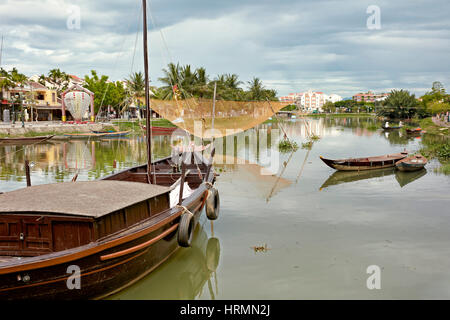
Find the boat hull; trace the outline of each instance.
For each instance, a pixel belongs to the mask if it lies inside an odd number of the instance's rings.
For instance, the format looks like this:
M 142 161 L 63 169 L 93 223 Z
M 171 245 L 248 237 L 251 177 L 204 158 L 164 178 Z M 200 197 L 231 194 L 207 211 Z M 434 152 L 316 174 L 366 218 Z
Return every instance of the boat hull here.
M 336 160 L 328 159 L 320 157 L 322 161 L 330 167 L 337 170 L 342 171 L 358 171 L 369 170 L 382 169 L 387 168 L 394 167 L 396 162 L 406 157 L 407 154 L 400 153 L 398 154 L 389 155 L 381 156 L 364 158 L 354 159 L 346 159 Z
M 427 163 L 427 159 L 424 157 L 420 155 L 416 156 L 414 156 L 406 158 L 401 160 L 396 163 L 396 168 L 401 171 L 409 172 L 414 171 L 418 171 L 424 169 L 424 168 Z
M 4 300 L 31 299 L 72 299 L 101 298 L 113 294 L 134 283 L 152 271 L 169 258 L 179 247 L 177 240 L 177 227 L 182 211 L 173 212 L 159 223 L 159 227 L 155 229 L 155 224 L 151 221 L 142 227 L 130 232 L 125 236 L 93 245 L 92 243 L 76 250 L 68 250 L 55 254 L 45 259 L 33 258 L 34 264 L 26 263 L 0 269 L 0 299 Z M 206 193 L 191 203 L 189 207 L 195 218 L 195 225 L 197 225 L 206 197 Z M 68 289 L 68 282 L 75 283 L 71 276 L 74 274 L 69 271 L 71 266 L 79 266 L 80 274 L 80 288 Z M 18 275 L 22 279 L 29 277 L 30 281 L 19 280 Z
M 48 136 L 26 137 L 18 138 L 0 138 L 0 145 L 5 144 L 11 145 L 18 144 L 27 144 L 38 143 L 49 140 L 54 137 L 54 135 L 50 135 Z

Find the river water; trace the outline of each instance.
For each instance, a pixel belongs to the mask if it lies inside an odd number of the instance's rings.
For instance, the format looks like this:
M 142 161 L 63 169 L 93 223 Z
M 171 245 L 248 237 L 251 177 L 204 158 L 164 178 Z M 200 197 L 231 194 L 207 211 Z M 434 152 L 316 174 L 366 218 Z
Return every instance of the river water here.
M 258 148 L 254 148 L 252 141 L 226 149 L 232 156 L 223 157 L 219 151 L 216 170 L 220 173 L 217 183 L 221 199 L 220 217 L 212 224 L 203 214 L 191 248 L 182 248 L 155 271 L 129 288 L 111 297 L 117 299 L 411 299 L 450 298 L 450 177 L 434 172 L 439 165 L 437 160 L 430 161 L 426 170 L 415 173 L 399 173 L 392 169 L 362 173 L 337 173 L 322 162 L 318 156 L 333 158 L 369 156 L 401 152 L 405 147 L 409 152 L 420 149 L 423 137 L 408 137 L 399 132 L 383 133 L 379 128 L 380 123 L 370 118 L 298 119 L 279 124 L 264 124 L 238 136 L 270 132 L 273 137 L 276 129 L 283 129 L 300 147 L 297 151 L 278 154 L 275 141 L 266 147 L 258 138 Z M 145 162 L 146 149 L 144 137 L 133 137 L 125 139 L 103 139 L 92 141 L 56 141 L 29 146 L 0 146 L 0 193 L 25 187 L 24 159 L 35 162 L 31 174 L 32 184 L 68 181 L 78 172 L 78 181 L 95 179 L 118 170 Z M 154 157 L 170 155 L 170 136 L 154 136 Z M 369 266 L 379 267 L 381 289 L 368 290 L 367 284 Z M 268 153 L 276 157 L 276 169 L 271 162 L 273 175 L 269 174 L 263 156 Z M 308 149 L 300 148 L 311 133 L 321 137 Z M 219 139 L 214 143 L 219 150 L 225 141 Z

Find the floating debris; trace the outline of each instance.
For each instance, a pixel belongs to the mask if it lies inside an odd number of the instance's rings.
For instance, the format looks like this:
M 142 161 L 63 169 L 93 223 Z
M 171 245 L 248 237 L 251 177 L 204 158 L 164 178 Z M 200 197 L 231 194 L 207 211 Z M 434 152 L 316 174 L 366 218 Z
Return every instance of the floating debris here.
M 267 246 L 267 244 L 264 244 L 264 246 L 254 246 L 250 248 L 253 249 L 255 253 L 258 252 L 268 252 L 266 251 L 270 250 Z

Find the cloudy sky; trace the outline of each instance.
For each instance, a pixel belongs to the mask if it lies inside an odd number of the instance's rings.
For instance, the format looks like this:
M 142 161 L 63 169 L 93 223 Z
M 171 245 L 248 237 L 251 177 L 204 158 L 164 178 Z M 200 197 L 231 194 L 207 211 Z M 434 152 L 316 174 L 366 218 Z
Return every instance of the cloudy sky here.
M 150 76 L 156 86 L 163 67 L 172 61 L 197 67 L 204 66 L 212 79 L 219 73 L 237 73 L 244 82 L 257 75 L 267 87 L 275 88 L 280 95 L 312 89 L 349 97 L 358 92 L 372 91 L 382 92 L 397 88 L 405 88 L 419 95 L 429 90 L 433 81 L 440 81 L 450 90 L 450 2 L 446 0 L 369 0 L 339 1 L 317 0 L 304 1 L 296 0 L 149 0 L 150 58 Z M 15 67 L 27 75 L 46 73 L 53 67 L 82 77 L 94 69 L 114 80 L 126 78 L 131 72 L 142 70 L 142 34 L 138 33 L 141 24 L 141 0 L 0 0 L 0 35 L 4 34 L 4 45 L 1 66 L 6 69 Z M 379 26 L 376 14 L 372 6 L 379 7 Z

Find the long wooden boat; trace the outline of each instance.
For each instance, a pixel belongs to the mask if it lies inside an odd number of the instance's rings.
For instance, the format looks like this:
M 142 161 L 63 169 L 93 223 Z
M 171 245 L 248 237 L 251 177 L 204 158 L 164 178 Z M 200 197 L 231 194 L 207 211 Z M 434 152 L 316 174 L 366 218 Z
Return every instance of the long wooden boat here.
M 423 156 L 419 154 L 411 156 L 410 156 L 396 162 L 396 168 L 401 171 L 418 171 L 423 169 L 427 163 L 427 159 Z
M 8 145 L 15 144 L 23 144 L 38 143 L 43 142 L 49 140 L 55 136 L 53 135 L 47 135 L 45 136 L 26 137 L 8 138 L 0 138 L 0 145 L 5 144 L 10 144 Z
M 65 136 L 63 137 L 67 137 L 75 139 L 96 138 L 99 137 L 103 137 L 107 135 L 107 133 L 79 133 L 73 134 L 67 133 L 63 135 Z
M 175 126 L 173 127 L 165 127 L 155 126 L 151 126 L 151 130 L 152 134 L 157 135 L 168 135 L 174 132 L 174 131 L 179 128 Z M 144 131 L 146 132 L 146 126 L 141 126 Z
M 218 213 L 218 193 L 212 186 L 215 180 L 214 170 L 207 163 L 194 164 L 194 156 L 185 173 L 175 172 L 176 165 L 168 158 L 154 162 L 152 168 L 155 184 L 149 184 L 147 180 L 147 166 L 143 165 L 125 170 L 96 181 L 61 183 L 35 186 L 1 194 L 0 199 L 0 299 L 51 299 L 98 298 L 114 293 L 140 279 L 169 258 L 181 245 L 186 246 L 185 241 L 189 241 L 207 200 L 213 203 L 214 211 L 208 212 L 209 218 Z M 80 289 L 68 289 L 72 268 L 80 268 Z M 184 194 L 182 201 L 178 204 L 178 193 Z
M 91 131 L 95 134 L 105 134 L 101 136 L 103 137 L 101 138 L 108 138 L 123 137 L 129 135 L 131 132 L 131 130 L 126 130 L 128 131 L 116 131 L 118 132 L 112 131 Z
M 382 129 L 387 131 L 392 130 L 394 130 L 402 128 L 401 126 L 391 126 L 387 127 L 385 126 L 381 126 Z
M 327 159 L 321 156 L 320 157 L 321 160 L 330 167 L 337 170 L 348 171 L 354 171 L 369 170 L 385 168 L 394 167 L 396 162 L 404 158 L 409 154 L 405 151 L 400 153 L 369 157 L 361 158 L 355 158 L 341 159 L 337 160 Z

